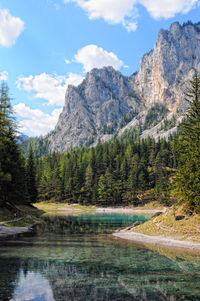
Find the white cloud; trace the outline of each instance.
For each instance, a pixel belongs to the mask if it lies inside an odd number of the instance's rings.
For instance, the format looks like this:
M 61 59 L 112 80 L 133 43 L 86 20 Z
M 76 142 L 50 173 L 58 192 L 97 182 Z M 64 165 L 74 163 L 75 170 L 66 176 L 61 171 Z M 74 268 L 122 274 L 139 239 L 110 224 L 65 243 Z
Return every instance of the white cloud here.
M 174 16 L 178 13 L 186 13 L 188 12 L 200 3 L 200 0 L 122 0 L 63 0 L 65 3 L 74 2 L 84 10 L 88 13 L 89 19 L 94 19 L 103 18 L 107 22 L 113 24 L 117 24 L 121 23 L 128 31 L 135 31 L 137 28 L 137 24 L 136 20 L 138 16 L 138 12 L 137 5 L 140 4 L 144 6 L 152 17 L 156 19 L 161 18 L 169 18 Z
M 78 4 L 84 9 L 88 12 L 89 16 L 90 19 L 103 18 L 107 21 L 111 23 L 118 23 L 123 22 L 124 18 L 131 10 L 135 1 L 136 0 L 122 0 L 124 1 L 118 0 L 90 0 L 86 1 L 78 0 Z
M 24 119 L 19 122 L 19 130 L 28 135 L 33 136 L 38 136 L 47 134 L 49 131 L 53 130 L 58 120 L 58 118 L 62 110 L 61 108 L 59 109 L 54 109 L 52 113 L 50 114 L 46 114 L 39 109 L 32 109 L 24 104 L 25 103 L 20 103 L 16 105 L 13 108 L 17 115 Z
M 53 5 L 57 11 L 60 10 L 60 5 L 56 2 L 53 0 L 47 0 L 47 3 L 49 3 Z
M 70 60 L 66 59 L 65 58 L 65 63 L 68 64 L 72 63 L 71 62 Z
M 125 27 L 128 32 L 135 31 L 137 30 L 137 22 L 123 21 L 123 23 L 122 23 L 124 27 Z
M 67 83 L 67 85 L 72 85 L 77 86 L 83 81 L 84 77 L 78 74 L 73 73 L 69 72 L 71 73 L 68 73 L 68 77 L 69 76 L 66 81 Z
M 89 45 L 80 49 L 74 57 L 76 62 L 83 64 L 84 70 L 84 72 L 87 72 L 94 68 L 101 68 L 105 66 L 111 66 L 118 70 L 123 64 L 123 62 L 112 52 L 108 52 L 102 48 L 99 47 L 95 45 Z
M 12 16 L 7 9 L 0 9 L 0 45 L 5 47 L 9 47 L 13 45 L 18 37 L 24 29 L 24 23 L 20 18 Z
M 7 81 L 8 79 L 8 72 L 7 71 L 4 71 L 0 72 L 0 80 L 3 81 Z
M 197 0 L 162 0 L 162 5 L 160 0 L 140 0 L 140 3 L 143 4 L 152 17 L 156 19 L 161 17 L 168 18 L 173 17 L 178 13 L 187 13 L 199 3 L 199 1 Z
M 37 98 L 46 100 L 48 105 L 55 105 L 62 106 L 64 105 L 65 97 L 66 90 L 68 85 L 77 85 L 81 83 L 83 79 L 83 77 L 77 74 L 69 73 L 68 77 L 55 75 L 54 76 L 44 73 L 36 76 L 31 75 L 28 77 L 19 77 L 17 81 L 17 87 L 28 92 L 35 92 L 34 97 Z M 58 118 L 63 108 L 54 109 L 51 114 L 45 114 L 42 110 L 38 109 L 32 109 L 23 103 L 19 103 L 13 107 L 17 115 L 24 119 L 19 122 L 20 131 L 28 135 L 33 136 L 46 135 L 49 131 L 53 130 L 58 120 Z
M 46 100 L 48 105 L 55 105 L 62 106 L 64 105 L 65 97 L 66 90 L 69 84 L 77 86 L 78 85 L 82 82 L 83 78 L 81 75 L 70 73 L 69 72 L 68 77 L 55 75 L 54 76 L 44 73 L 35 76 L 31 75 L 28 77 L 22 77 L 24 76 L 19 77 L 17 81 L 17 85 L 18 89 L 24 90 L 28 92 L 35 92 L 34 97 L 39 99 L 43 99 Z
M 63 0 L 65 3 L 74 2 L 88 13 L 89 19 L 95 19 L 102 18 L 107 22 L 112 24 L 116 24 L 121 23 L 128 31 L 135 30 L 137 26 L 137 24 L 135 21 L 136 9 L 134 6 L 137 0 L 82 0 Z

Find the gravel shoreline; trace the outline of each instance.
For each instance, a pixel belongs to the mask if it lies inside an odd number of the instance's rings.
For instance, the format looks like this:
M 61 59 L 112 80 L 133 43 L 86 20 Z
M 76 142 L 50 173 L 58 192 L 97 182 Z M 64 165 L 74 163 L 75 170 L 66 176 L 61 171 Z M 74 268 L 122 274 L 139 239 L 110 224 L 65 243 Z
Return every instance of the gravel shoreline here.
M 7 238 L 7 237 L 16 235 L 25 233 L 31 231 L 30 227 L 7 227 L 0 225 L 0 239 L 3 238 Z
M 151 245 L 162 246 L 170 248 L 176 248 L 188 250 L 200 251 L 200 243 L 193 242 L 191 241 L 181 240 L 177 240 L 173 238 L 165 236 L 151 236 L 140 233 L 132 232 L 123 232 L 123 229 L 122 231 L 113 233 L 113 237 L 114 236 L 118 238 L 132 241 L 141 244 L 147 244 Z
M 125 213 L 142 214 L 152 214 L 152 215 L 158 212 L 165 212 L 166 210 L 165 208 L 160 210 L 161 209 L 142 209 L 132 208 L 116 207 L 107 207 L 103 208 L 99 207 L 100 208 L 96 208 L 96 212 L 99 213 Z

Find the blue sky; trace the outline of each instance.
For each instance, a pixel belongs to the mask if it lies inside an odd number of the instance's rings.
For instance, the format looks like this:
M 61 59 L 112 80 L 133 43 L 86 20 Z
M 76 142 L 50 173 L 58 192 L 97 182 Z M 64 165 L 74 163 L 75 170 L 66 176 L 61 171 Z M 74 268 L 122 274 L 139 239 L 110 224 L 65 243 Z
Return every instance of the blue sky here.
M 130 75 L 138 69 L 141 57 L 153 48 L 160 28 L 168 29 L 175 20 L 181 23 L 189 21 L 200 22 L 200 0 L 27 0 L 0 0 L 0 80 L 7 80 L 20 129 L 24 133 L 31 136 L 42 135 L 53 129 L 64 104 L 65 94 L 68 84 L 78 85 L 83 79 L 86 73 L 95 67 L 102 67 L 106 65 L 111 65 L 125 75 Z

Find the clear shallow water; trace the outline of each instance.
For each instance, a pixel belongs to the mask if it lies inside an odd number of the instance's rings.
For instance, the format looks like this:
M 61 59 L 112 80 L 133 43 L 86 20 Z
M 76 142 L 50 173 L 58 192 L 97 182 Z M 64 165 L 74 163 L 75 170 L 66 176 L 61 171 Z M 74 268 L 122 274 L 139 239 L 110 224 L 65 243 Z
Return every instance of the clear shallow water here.
M 135 300 L 139 301 L 148 300 L 155 301 L 172 300 L 200 300 L 200 258 L 195 258 L 191 262 L 181 258 L 177 255 L 172 257 L 163 255 L 114 238 L 110 234 L 114 229 L 127 226 L 138 220 L 146 220 L 140 216 L 113 214 L 98 214 L 96 215 L 89 215 L 58 217 L 44 217 L 44 222 L 35 229 L 34 233 L 5 241 L 0 243 L 0 301 L 62 301 L 69 300 L 80 301 L 101 300 L 110 301 L 114 300 L 118 301 Z

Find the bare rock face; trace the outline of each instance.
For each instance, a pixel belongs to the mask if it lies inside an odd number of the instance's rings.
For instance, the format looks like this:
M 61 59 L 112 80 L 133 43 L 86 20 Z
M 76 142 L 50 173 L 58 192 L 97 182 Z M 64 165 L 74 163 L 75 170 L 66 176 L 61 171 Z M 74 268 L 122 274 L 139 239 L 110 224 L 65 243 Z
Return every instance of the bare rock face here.
M 149 111 L 155 104 L 159 104 L 166 108 L 166 119 L 173 114 L 180 119 L 180 114 L 186 110 L 187 105 L 184 99 L 184 91 L 188 84 L 188 80 L 193 77 L 195 70 L 200 70 L 200 23 L 196 24 L 189 22 L 182 26 L 177 22 L 172 24 L 169 30 L 160 30 L 154 49 L 143 56 L 139 70 L 136 74 L 129 77 L 125 77 L 119 72 L 110 67 L 105 67 L 101 69 L 94 69 L 86 75 L 86 77 L 78 87 L 69 86 L 65 98 L 65 105 L 57 123 L 55 130 L 48 134 L 46 138 L 48 139 L 50 152 L 54 151 L 63 152 L 68 149 L 84 145 L 93 145 L 100 139 L 103 141 L 107 140 L 115 134 L 122 134 L 125 129 L 129 129 L 145 123 L 145 119 Z M 148 127 L 148 135 L 153 136 L 155 132 L 158 137 L 159 129 L 163 127 L 160 119 L 154 131 L 155 124 L 152 125 L 152 129 Z M 122 123 L 123 117 L 126 123 Z M 144 126 L 143 130 L 147 132 Z
M 148 108 L 155 103 L 162 103 L 172 112 L 176 113 L 178 108 L 179 111 L 185 111 L 184 94 L 184 87 L 188 80 L 191 79 L 195 69 L 200 70 L 200 23 L 195 25 L 189 22 L 182 26 L 177 22 L 172 24 L 169 31 L 161 29 L 158 36 L 154 49 L 143 56 L 138 74 L 132 78 L 135 91 L 137 91 L 139 97 L 145 102 L 145 106 Z
M 81 146 L 87 143 L 93 143 L 104 134 L 112 134 L 116 132 L 122 117 L 132 110 L 141 110 L 142 106 L 134 92 L 133 88 L 130 83 L 130 79 L 122 75 L 120 72 L 116 71 L 111 67 L 106 67 L 102 69 L 94 69 L 88 73 L 84 81 L 77 87 L 69 86 L 65 99 L 65 105 L 57 123 L 55 130 L 48 135 L 48 139 L 50 143 L 50 151 L 57 151 L 62 152 L 70 148 Z

